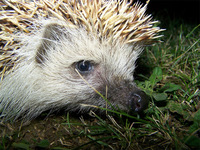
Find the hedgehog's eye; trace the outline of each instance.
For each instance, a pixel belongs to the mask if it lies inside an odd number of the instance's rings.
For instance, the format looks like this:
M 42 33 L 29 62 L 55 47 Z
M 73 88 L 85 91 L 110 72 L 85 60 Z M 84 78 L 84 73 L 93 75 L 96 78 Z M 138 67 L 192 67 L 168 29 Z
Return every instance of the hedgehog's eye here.
M 80 61 L 76 64 L 76 67 L 80 73 L 87 73 L 89 70 L 90 72 L 93 67 L 91 63 L 89 62 L 91 61 L 87 61 L 84 60 Z

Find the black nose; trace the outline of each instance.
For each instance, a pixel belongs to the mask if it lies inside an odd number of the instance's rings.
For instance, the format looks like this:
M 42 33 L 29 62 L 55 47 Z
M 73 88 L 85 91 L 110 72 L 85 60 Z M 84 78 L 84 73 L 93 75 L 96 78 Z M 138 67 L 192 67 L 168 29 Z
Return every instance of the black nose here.
M 140 112 L 144 110 L 148 107 L 149 97 L 142 91 L 138 91 L 131 93 L 131 95 L 129 101 L 129 107 L 132 111 L 136 112 Z

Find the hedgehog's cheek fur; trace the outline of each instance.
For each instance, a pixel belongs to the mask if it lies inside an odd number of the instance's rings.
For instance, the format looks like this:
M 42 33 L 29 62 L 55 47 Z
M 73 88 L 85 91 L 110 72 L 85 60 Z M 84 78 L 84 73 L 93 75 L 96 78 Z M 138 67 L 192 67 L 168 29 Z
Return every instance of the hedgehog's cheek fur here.
M 107 48 L 110 50 L 109 53 L 102 53 L 100 49 L 97 51 L 91 51 L 94 56 L 92 64 L 94 65 L 90 71 L 84 71 L 88 73 L 81 73 L 81 71 L 79 76 L 76 71 L 74 71 L 76 64 L 81 61 L 85 61 L 89 62 L 89 58 L 81 60 L 73 61 L 72 65 L 68 69 L 71 81 L 77 86 L 78 81 L 81 85 L 86 84 L 84 80 L 81 80 L 80 75 L 87 81 L 90 86 L 95 88 L 116 108 L 118 107 L 123 110 L 128 111 L 132 110 L 137 112 L 141 111 L 147 107 L 148 101 L 144 93 L 139 90 L 134 84 L 132 84 L 133 80 L 132 73 L 134 69 L 134 64 L 136 59 L 140 52 L 139 51 L 140 47 L 134 47 L 138 51 L 134 51 L 132 46 L 125 45 L 115 49 L 115 47 Z M 81 54 L 76 54 L 77 47 L 70 47 L 68 43 L 72 43 L 72 41 L 80 41 L 82 38 L 82 43 L 75 43 L 71 45 L 78 45 L 79 49 L 87 54 L 89 50 L 85 51 L 82 45 L 89 47 L 91 47 L 86 44 L 93 43 L 92 47 L 101 47 L 97 40 L 92 40 L 85 32 L 81 30 L 77 37 L 70 34 L 74 34 L 72 31 L 76 32 L 80 31 L 66 28 L 60 25 L 54 23 L 46 26 L 43 32 L 43 38 L 37 50 L 35 58 L 36 63 L 47 71 L 45 74 L 47 74 L 53 70 L 54 72 L 60 68 L 62 71 L 66 66 L 59 60 L 66 60 L 70 61 L 68 54 L 69 50 L 73 49 L 74 51 L 70 51 L 71 53 L 79 56 L 80 59 Z M 92 105 L 97 105 L 101 107 L 106 107 L 106 101 L 99 94 L 95 93 L 88 98 L 91 100 L 85 100 L 85 104 Z M 88 88 L 86 85 L 84 89 L 82 89 L 81 90 L 80 85 L 73 94 L 77 95 L 76 91 L 77 92 L 88 93 Z M 103 55 L 104 59 L 96 56 L 98 51 Z M 58 81 L 57 77 L 60 72 L 56 72 L 54 81 Z M 63 43 L 67 43 L 66 49 L 61 48 Z M 76 101 L 83 102 L 81 95 Z M 56 69 L 52 69 L 52 66 L 57 66 Z M 123 51 L 124 57 L 119 57 L 121 55 Z M 105 93 L 107 85 L 108 93 Z M 60 59 L 64 56 L 62 55 L 66 55 L 64 59 Z M 122 71 L 125 67 L 127 71 Z M 108 59 L 105 58 L 109 55 Z M 96 61 L 100 59 L 100 62 Z M 98 101 L 95 101 L 97 97 Z M 112 108 L 110 105 L 108 108 Z M 48 69 L 51 68 L 51 70 Z

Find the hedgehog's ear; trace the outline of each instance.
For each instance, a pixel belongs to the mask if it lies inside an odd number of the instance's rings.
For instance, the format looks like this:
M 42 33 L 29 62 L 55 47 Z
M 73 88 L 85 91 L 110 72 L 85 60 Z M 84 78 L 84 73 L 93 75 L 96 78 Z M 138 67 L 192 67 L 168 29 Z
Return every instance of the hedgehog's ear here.
M 48 51 L 49 48 L 52 47 L 50 48 L 54 47 L 59 40 L 59 36 L 63 34 L 62 32 L 63 26 L 59 25 L 55 23 L 51 23 L 53 24 L 46 25 L 44 30 L 43 35 L 40 46 L 39 46 L 37 50 L 35 59 L 37 63 L 42 63 L 44 62 L 46 57 L 47 57 Z

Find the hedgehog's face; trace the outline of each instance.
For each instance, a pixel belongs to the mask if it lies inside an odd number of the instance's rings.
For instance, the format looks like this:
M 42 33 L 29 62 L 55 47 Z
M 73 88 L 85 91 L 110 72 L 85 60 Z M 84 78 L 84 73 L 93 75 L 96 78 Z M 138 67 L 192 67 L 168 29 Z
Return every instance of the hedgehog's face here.
M 135 67 L 135 62 L 141 50 L 141 47 L 118 43 L 110 44 L 104 39 L 98 39 L 89 34 L 83 29 L 71 29 L 54 24 L 50 24 L 45 28 L 43 39 L 38 49 L 36 56 L 36 62 L 41 68 L 46 77 L 44 84 L 50 92 L 51 99 L 55 98 L 55 103 L 62 105 L 69 104 L 72 109 L 78 108 L 89 109 L 95 106 L 106 107 L 111 108 L 102 97 L 103 95 L 114 106 L 126 111 L 132 110 L 138 112 L 146 108 L 148 103 L 148 99 L 144 92 L 137 88 L 133 81 L 133 74 Z M 95 90 L 99 92 L 98 94 Z M 100 92 L 102 96 L 99 95 Z

